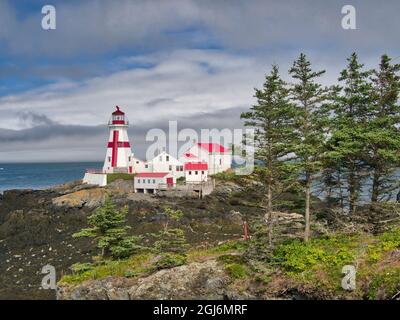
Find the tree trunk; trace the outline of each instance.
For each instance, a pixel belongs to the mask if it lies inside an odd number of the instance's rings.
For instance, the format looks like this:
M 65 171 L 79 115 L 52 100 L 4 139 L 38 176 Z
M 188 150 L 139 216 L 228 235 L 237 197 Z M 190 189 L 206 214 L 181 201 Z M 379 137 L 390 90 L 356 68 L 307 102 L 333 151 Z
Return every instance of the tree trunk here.
M 348 182 L 349 196 L 349 212 L 350 214 L 354 214 L 356 210 L 356 188 L 356 179 L 355 175 L 354 168 L 351 168 L 351 170 L 349 174 Z
M 268 227 L 268 236 L 269 246 L 272 246 L 273 230 L 273 226 L 272 207 L 272 192 L 271 179 L 269 179 L 267 190 L 267 207 Z
M 380 174 L 379 170 L 375 169 L 374 171 L 373 178 L 372 190 L 371 199 L 371 203 L 375 203 L 378 202 L 379 190 L 379 182 Z
M 309 174 L 310 173 L 306 173 L 306 181 L 305 194 L 306 198 L 305 209 L 305 224 L 304 241 L 306 241 L 307 242 L 310 238 L 310 214 L 311 194 L 311 178 Z

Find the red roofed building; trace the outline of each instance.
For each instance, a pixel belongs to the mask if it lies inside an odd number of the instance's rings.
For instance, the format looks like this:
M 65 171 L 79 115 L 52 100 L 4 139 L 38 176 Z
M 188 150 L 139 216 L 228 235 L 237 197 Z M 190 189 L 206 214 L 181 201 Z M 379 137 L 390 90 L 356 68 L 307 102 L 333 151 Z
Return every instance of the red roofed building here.
M 208 164 L 205 162 L 188 162 L 184 164 L 185 172 L 185 177 L 186 183 L 199 183 L 207 181 L 208 177 Z
M 208 164 L 205 162 L 187 162 L 186 164 L 185 162 L 184 169 L 187 170 L 208 170 Z
M 199 162 L 204 162 L 208 164 L 208 174 L 214 174 L 225 171 L 231 168 L 232 156 L 230 150 L 218 143 L 206 143 L 200 142 L 196 143 L 183 154 L 185 155 L 193 155 L 190 158 L 186 156 L 186 162 L 193 162 L 195 158 Z M 181 158 L 181 161 L 185 159 L 185 158 Z

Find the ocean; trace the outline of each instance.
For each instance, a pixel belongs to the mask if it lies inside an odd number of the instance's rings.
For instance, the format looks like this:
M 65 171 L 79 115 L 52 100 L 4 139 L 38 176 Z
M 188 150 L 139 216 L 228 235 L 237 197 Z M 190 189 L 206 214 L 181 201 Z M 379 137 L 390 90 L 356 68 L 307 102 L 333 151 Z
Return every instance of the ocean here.
M 46 188 L 83 178 L 86 169 L 91 168 L 101 169 L 103 165 L 103 162 L 79 162 L 75 163 L 16 163 L 10 164 L 4 163 L 0 163 L 0 193 L 6 190 L 15 189 L 46 189 Z

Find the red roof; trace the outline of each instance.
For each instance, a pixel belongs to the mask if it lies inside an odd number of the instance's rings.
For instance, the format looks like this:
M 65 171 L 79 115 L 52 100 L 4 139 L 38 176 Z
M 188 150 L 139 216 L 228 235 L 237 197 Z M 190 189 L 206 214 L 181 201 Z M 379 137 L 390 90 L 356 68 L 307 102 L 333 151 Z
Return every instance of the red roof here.
M 184 156 L 187 158 L 196 158 L 196 156 L 191 153 L 184 153 Z
M 201 148 L 206 150 L 210 153 L 214 152 L 219 153 L 224 153 L 228 151 L 226 148 L 224 148 L 221 144 L 215 143 L 197 143 L 197 145 Z
M 120 110 L 119 106 L 116 106 L 116 111 L 111 114 L 114 115 L 125 115 L 125 113 Z
M 164 177 L 170 173 L 167 172 L 141 172 L 143 173 L 138 173 L 135 175 L 135 179 L 136 177 L 141 178 L 139 177 L 148 178 L 160 178 Z
M 208 170 L 208 164 L 205 162 L 187 162 L 186 164 L 185 162 L 184 169 L 187 170 Z

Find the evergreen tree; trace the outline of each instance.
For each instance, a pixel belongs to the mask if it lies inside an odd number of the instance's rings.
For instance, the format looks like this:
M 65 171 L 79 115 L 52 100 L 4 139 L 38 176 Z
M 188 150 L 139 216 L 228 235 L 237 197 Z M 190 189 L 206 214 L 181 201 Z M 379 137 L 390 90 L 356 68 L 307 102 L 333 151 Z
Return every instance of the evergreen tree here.
M 342 71 L 338 80 L 343 83 L 343 87 L 340 88 L 340 92 L 336 95 L 336 100 L 332 105 L 332 109 L 334 117 L 331 123 L 331 138 L 328 143 L 329 150 L 328 157 L 332 160 L 341 164 L 344 177 L 346 180 L 349 208 L 349 213 L 354 213 L 361 192 L 362 184 L 366 177 L 366 164 L 365 160 L 366 152 L 366 135 L 369 129 L 368 123 L 371 106 L 371 85 L 367 78 L 370 76 L 370 71 L 363 71 L 363 64 L 358 63 L 358 54 L 354 53 L 347 59 L 348 63 L 347 67 Z
M 188 247 L 184 233 L 184 231 L 180 228 L 171 228 L 170 225 L 172 223 L 178 223 L 183 216 L 183 212 L 180 210 L 174 210 L 167 207 L 165 210 L 166 218 L 163 224 L 163 228 L 158 233 L 154 234 L 155 238 L 157 239 L 154 244 L 155 252 L 162 253 L 173 253 L 181 255 L 184 255 L 187 248 Z
M 379 201 L 385 193 L 398 186 L 393 184 L 394 172 L 398 167 L 400 163 L 400 134 L 399 130 L 400 118 L 400 106 L 398 102 L 400 86 L 400 78 L 398 74 L 400 68 L 400 64 L 391 64 L 391 59 L 386 55 L 382 55 L 378 71 L 374 69 L 371 79 L 373 84 L 372 97 L 373 101 L 369 119 L 368 129 L 366 134 L 367 150 L 367 162 L 372 170 L 372 183 L 371 202 L 375 203 Z
M 318 71 L 312 71 L 310 61 L 306 58 L 305 54 L 301 54 L 298 59 L 294 62 L 292 67 L 289 71 L 289 73 L 295 81 L 291 90 L 292 99 L 296 107 L 296 111 L 295 132 L 298 138 L 293 149 L 296 155 L 299 172 L 304 179 L 305 201 L 305 229 L 304 238 L 306 242 L 310 237 L 311 194 L 312 183 L 320 169 L 322 165 L 321 158 L 323 151 L 324 142 L 326 137 L 326 115 L 325 108 L 321 108 L 328 98 L 329 89 L 324 87 L 316 81 L 326 70 Z
M 91 227 L 83 229 L 79 232 L 72 235 L 76 238 L 81 237 L 89 237 L 94 238 L 97 243 L 98 248 L 101 248 L 101 257 L 110 256 L 113 258 L 124 258 L 129 256 L 142 248 L 138 243 L 140 239 L 139 237 L 127 236 L 127 230 L 131 229 L 126 224 L 126 216 L 128 212 L 127 206 L 120 210 L 117 210 L 114 204 L 109 196 L 107 196 L 103 206 L 97 209 L 93 214 L 88 217 L 88 222 Z
M 290 147 L 294 137 L 293 122 L 295 110 L 289 99 L 289 91 L 285 82 L 281 79 L 277 65 L 273 65 L 270 74 L 266 76 L 264 85 L 262 89 L 255 89 L 255 96 L 257 99 L 257 104 L 251 107 L 250 111 L 241 114 L 241 118 L 246 120 L 244 125 L 253 127 L 255 130 L 254 138 L 256 150 L 256 158 L 263 161 L 266 164 L 262 171 L 263 181 L 266 186 L 266 215 L 269 226 L 268 237 L 270 245 L 272 244 L 273 212 L 273 201 L 279 194 L 283 190 L 290 175 L 290 167 L 287 161 L 282 160 L 290 153 L 291 149 Z

